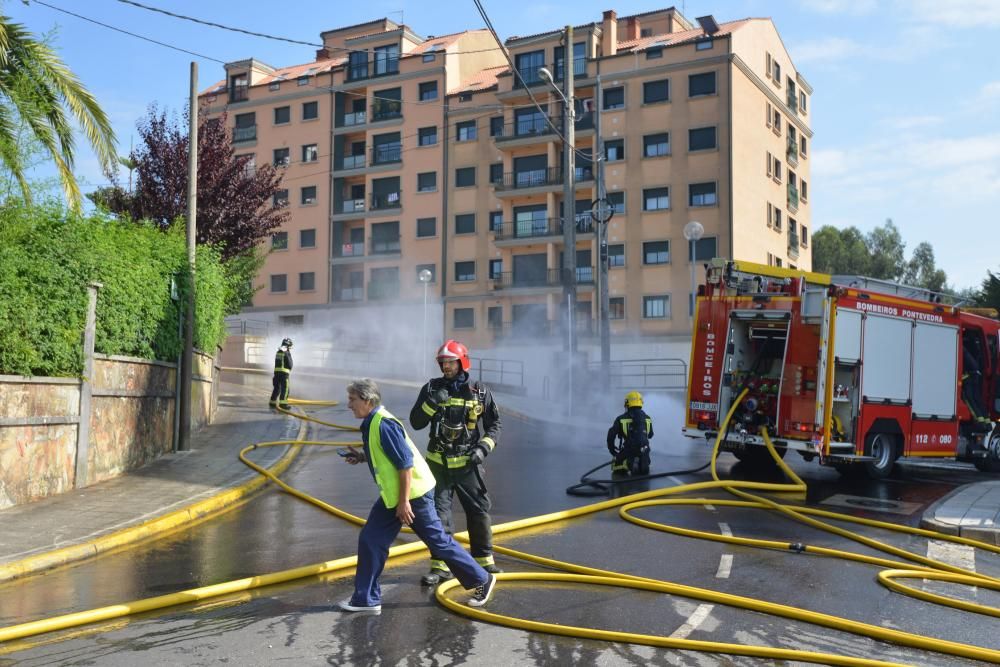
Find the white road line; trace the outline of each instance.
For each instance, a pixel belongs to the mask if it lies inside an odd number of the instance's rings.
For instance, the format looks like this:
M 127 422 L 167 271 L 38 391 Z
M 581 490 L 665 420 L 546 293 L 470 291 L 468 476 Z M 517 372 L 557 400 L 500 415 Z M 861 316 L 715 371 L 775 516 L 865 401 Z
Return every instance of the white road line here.
M 723 554 L 720 559 L 719 566 L 716 574 L 716 578 L 729 578 L 733 563 L 733 554 Z
M 710 511 L 716 511 L 716 509 L 713 505 L 709 504 L 705 504 L 704 507 Z
M 675 476 L 668 476 L 667 480 L 668 479 L 678 486 L 681 486 L 685 484 L 682 480 Z
M 706 620 L 714 607 L 714 605 L 706 604 L 702 604 L 697 607 L 684 624 L 677 628 L 669 637 L 681 639 L 686 638 Z
M 731 530 L 727 523 L 721 522 L 719 523 L 720 533 L 724 536 L 732 536 Z
M 936 540 L 929 540 L 927 547 L 927 556 L 932 559 L 971 571 L 976 571 L 975 549 L 971 546 Z M 949 587 L 948 595 L 964 599 L 977 599 L 977 587 L 967 587 L 959 585 L 954 587 Z M 925 585 L 932 583 L 927 580 L 923 580 Z

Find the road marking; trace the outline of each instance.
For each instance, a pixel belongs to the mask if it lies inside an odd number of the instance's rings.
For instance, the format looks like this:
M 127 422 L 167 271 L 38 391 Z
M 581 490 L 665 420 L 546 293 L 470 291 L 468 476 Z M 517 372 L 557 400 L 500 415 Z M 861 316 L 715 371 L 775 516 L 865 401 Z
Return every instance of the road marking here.
M 719 523 L 720 533 L 724 536 L 732 536 L 731 530 L 727 523 L 721 522 Z
M 678 486 L 681 486 L 685 484 L 685 482 L 675 476 L 669 476 L 668 479 Z
M 682 639 L 686 638 L 706 620 L 709 616 L 715 605 L 705 604 L 701 604 L 695 610 L 684 624 L 677 628 L 670 636 L 672 638 Z
M 733 554 L 723 554 L 720 559 L 719 567 L 716 574 L 716 578 L 729 578 L 731 572 L 733 561 Z
M 971 571 L 976 572 L 975 549 L 971 546 L 936 540 L 930 540 L 927 546 L 927 554 L 928 558 Z M 925 587 L 934 587 L 936 592 L 952 597 L 967 600 L 975 600 L 977 596 L 977 587 L 958 584 L 943 584 L 938 582 L 923 580 Z
M 709 504 L 705 504 L 704 507 L 710 511 L 716 511 L 716 509 L 713 505 Z

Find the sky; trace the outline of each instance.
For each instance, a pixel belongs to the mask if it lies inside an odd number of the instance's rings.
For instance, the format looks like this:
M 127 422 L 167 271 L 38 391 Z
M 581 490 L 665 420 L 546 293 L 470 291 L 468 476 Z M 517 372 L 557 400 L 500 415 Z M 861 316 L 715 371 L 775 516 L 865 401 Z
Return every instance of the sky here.
M 810 188 L 813 232 L 824 225 L 868 231 L 892 218 L 910 250 L 924 240 L 932 245 L 938 266 L 947 272 L 949 284 L 960 289 L 979 286 L 988 271 L 1000 271 L 1000 50 L 1000 0 L 678 0 L 676 6 L 690 19 L 711 13 L 721 22 L 750 17 L 770 17 L 774 21 L 795 66 L 815 90 L 810 103 L 812 130 Z M 121 0 L 0 0 L 2 12 L 37 34 L 55 31 L 54 48 L 97 98 L 114 123 L 122 156 L 136 138 L 135 125 L 151 103 L 175 111 L 186 105 L 190 61 L 199 62 L 199 90 L 225 77 L 222 63 L 254 57 L 276 67 L 310 62 L 315 49 L 195 24 L 132 6 Z M 247 30 L 318 44 L 320 31 L 385 17 L 408 24 L 418 35 L 441 35 L 484 26 L 472 0 L 368 0 L 363 6 L 326 0 L 298 0 L 285 4 L 255 0 L 143 0 L 143 4 Z M 482 0 L 501 38 L 599 21 L 604 10 L 615 9 L 620 16 L 669 6 L 668 2 L 620 0 L 617 5 L 610 1 Z M 76 168 L 88 191 L 106 181 L 82 139 Z M 172 50 L 57 11 L 55 7 L 195 53 L 199 56 Z M 295 7 L 295 13 L 280 13 L 281 7 Z

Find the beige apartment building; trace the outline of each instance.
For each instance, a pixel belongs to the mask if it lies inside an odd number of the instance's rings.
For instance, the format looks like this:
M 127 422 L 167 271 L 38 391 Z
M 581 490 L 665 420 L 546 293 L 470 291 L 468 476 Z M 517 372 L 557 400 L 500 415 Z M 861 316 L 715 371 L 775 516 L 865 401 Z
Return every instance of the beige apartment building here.
M 419 315 L 426 289 L 437 297 L 443 332 L 479 347 L 563 335 L 563 139 L 568 116 L 562 98 L 542 75 L 544 67 L 561 88 L 566 66 L 572 66 L 575 80 L 575 184 L 569 219 L 576 229 L 577 334 L 584 345 L 597 330 L 597 240 L 590 208 L 595 199 L 600 150 L 594 127 L 599 118 L 604 150 L 604 187 L 616 213 L 607 226 L 611 331 L 618 340 L 690 334 L 691 265 L 718 256 L 809 269 L 809 201 L 810 93 L 770 19 L 748 19 L 718 24 L 709 16 L 693 24 L 673 8 L 620 17 L 610 10 L 594 23 L 575 27 L 569 60 L 561 26 L 536 35 L 509 37 L 504 46 L 518 73 L 485 29 L 426 39 L 387 19 L 326 31 L 314 62 L 278 69 L 252 59 L 227 64 L 226 78 L 201 96 L 210 113 L 228 112 L 236 152 L 281 166 L 291 219 L 276 236 L 260 278 L 262 288 L 245 314 L 289 326 L 363 309 L 389 314 L 400 324 Z M 681 230 L 693 219 L 706 229 L 692 256 Z M 432 273 L 429 287 L 417 278 L 424 268 Z

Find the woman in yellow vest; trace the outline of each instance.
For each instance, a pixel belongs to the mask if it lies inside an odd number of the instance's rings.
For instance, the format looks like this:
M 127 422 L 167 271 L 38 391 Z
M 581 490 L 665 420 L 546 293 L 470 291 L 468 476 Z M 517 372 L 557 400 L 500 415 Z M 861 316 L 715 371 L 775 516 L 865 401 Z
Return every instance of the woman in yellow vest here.
M 344 459 L 350 464 L 367 463 L 380 491 L 380 498 L 376 501 L 360 534 L 354 593 L 350 599 L 338 603 L 343 611 L 381 612 L 381 593 L 379 579 L 387 559 L 390 546 L 404 525 L 410 526 L 431 551 L 444 560 L 466 590 L 475 590 L 468 604 L 479 608 L 489 601 L 497 579 L 485 570 L 444 530 L 436 511 L 433 497 L 434 477 L 400 421 L 382 407 L 379 387 L 371 379 L 360 379 L 347 385 L 348 407 L 356 418 L 363 420 L 360 428 L 363 444 L 363 452 L 350 448 Z

